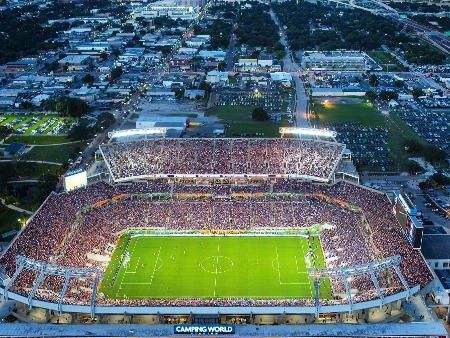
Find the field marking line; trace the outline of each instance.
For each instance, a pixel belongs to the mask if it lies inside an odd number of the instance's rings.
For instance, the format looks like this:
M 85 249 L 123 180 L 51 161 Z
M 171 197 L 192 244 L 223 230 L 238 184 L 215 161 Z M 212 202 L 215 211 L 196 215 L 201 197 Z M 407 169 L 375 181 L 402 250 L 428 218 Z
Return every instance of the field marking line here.
M 279 284 L 281 285 L 282 284 L 281 279 L 280 265 L 279 258 L 278 248 L 277 246 L 275 247 L 276 251 L 276 256 L 277 268 L 279 280 Z
M 125 273 L 122 273 L 122 277 L 117 290 L 116 293 L 116 299 L 119 292 L 122 288 L 123 281 L 125 277 Z M 137 242 L 139 238 L 136 238 L 133 243 L 134 244 L 132 252 L 131 250 L 126 250 L 129 252 L 131 251 L 130 256 L 130 260 L 133 256 L 133 254 L 137 244 Z M 123 269 L 123 267 L 122 264 L 119 270 L 119 274 Z
M 157 270 L 156 269 L 159 259 L 162 247 L 163 246 L 160 246 L 158 252 L 155 262 L 152 274 L 150 280 L 150 285 L 152 285 L 154 277 L 155 274 Z
M 138 260 L 136 264 L 135 270 L 134 271 L 128 270 L 125 271 L 125 274 L 136 274 L 138 269 L 141 258 L 139 255 Z
M 277 270 L 278 270 L 279 282 L 280 285 L 309 285 L 309 286 L 311 290 L 311 286 L 309 282 L 282 282 L 281 279 L 280 265 L 279 258 L 278 248 L 276 245 L 276 262 L 278 267 Z M 297 256 L 295 255 L 296 260 L 297 260 Z M 297 268 L 296 272 L 299 273 Z M 302 271 L 301 273 L 303 273 Z
M 216 288 L 217 284 L 218 266 L 219 262 L 220 244 L 220 237 L 219 239 L 217 249 L 216 263 L 216 267 L 214 283 L 214 297 L 216 297 Z
M 311 285 L 311 282 L 307 283 L 309 286 L 311 297 L 314 297 L 314 293 Z M 302 239 L 301 244 L 302 248 L 302 252 L 305 252 L 304 247 L 304 242 Z

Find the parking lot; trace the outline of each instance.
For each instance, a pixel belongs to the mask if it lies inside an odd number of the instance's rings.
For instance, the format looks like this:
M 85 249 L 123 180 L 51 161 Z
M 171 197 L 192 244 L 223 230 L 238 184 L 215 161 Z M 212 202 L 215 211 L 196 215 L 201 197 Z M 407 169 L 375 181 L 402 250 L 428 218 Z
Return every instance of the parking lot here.
M 77 121 L 72 118 L 59 117 L 59 116 L 52 114 L 0 114 L 0 126 L 4 126 L 13 130 L 13 134 L 20 135 L 62 135 L 67 134 Z
M 417 208 L 420 213 L 420 218 L 422 221 L 425 228 L 429 228 L 431 227 L 430 231 L 439 231 L 439 228 L 435 227 L 443 227 L 446 231 L 450 231 L 450 222 L 442 213 L 435 203 L 437 203 L 436 198 L 440 201 L 442 206 L 446 205 L 449 202 L 445 202 L 445 198 L 440 197 L 433 191 L 429 192 L 425 192 L 425 194 L 416 195 L 415 201 L 414 202 Z
M 284 91 L 275 89 L 273 90 L 251 89 L 253 90 L 223 90 L 216 93 L 216 105 L 223 106 L 244 106 L 261 107 L 272 114 L 286 114 L 292 117 L 293 95 L 292 91 Z
M 363 166 L 368 169 L 372 168 L 383 171 L 388 171 L 393 164 L 388 148 L 388 130 L 382 127 L 364 127 L 356 123 L 341 123 L 333 126 L 333 127 L 337 132 L 337 140 L 345 144 L 352 152 L 352 159 L 357 166 Z
M 428 142 L 437 146 L 448 153 L 450 153 L 450 138 L 447 136 L 450 135 L 450 116 L 448 110 L 437 110 L 408 106 L 397 110 L 399 117 L 420 136 Z

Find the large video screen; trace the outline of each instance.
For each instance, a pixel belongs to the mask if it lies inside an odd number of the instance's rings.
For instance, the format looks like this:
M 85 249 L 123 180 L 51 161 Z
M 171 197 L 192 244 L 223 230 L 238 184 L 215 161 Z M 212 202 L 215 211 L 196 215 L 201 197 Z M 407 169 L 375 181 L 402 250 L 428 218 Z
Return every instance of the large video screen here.
M 64 187 L 66 191 L 70 191 L 73 190 L 87 186 L 87 173 L 84 169 L 79 171 L 74 172 L 70 173 L 67 173 L 64 177 Z
M 402 228 L 405 235 L 410 243 L 413 243 L 415 233 L 413 224 L 412 223 L 409 215 L 407 211 L 398 198 L 395 204 L 394 209 L 394 210 L 396 217 Z

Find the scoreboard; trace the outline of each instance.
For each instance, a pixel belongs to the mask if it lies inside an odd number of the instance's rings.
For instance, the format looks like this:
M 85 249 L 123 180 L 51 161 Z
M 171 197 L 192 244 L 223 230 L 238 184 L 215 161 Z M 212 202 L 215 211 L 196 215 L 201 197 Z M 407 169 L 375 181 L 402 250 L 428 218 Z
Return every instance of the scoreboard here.
M 402 228 L 404 234 L 410 244 L 415 248 L 419 248 L 421 247 L 423 232 L 423 226 L 418 221 L 416 217 L 417 211 L 415 207 L 407 196 L 403 194 L 396 194 L 394 206 L 393 211 L 398 221 Z
M 87 186 L 87 174 L 86 170 L 80 168 L 76 170 L 67 172 L 64 176 L 64 185 L 65 191 L 69 191 L 85 187 Z

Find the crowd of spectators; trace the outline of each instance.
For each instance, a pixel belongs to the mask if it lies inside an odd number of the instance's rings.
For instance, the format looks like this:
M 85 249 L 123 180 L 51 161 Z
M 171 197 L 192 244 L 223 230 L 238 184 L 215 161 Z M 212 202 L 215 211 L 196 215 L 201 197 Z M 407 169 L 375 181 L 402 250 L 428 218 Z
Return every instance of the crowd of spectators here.
M 327 267 L 332 268 L 358 265 L 397 255 L 401 257 L 400 269 L 410 287 L 418 285 L 424 286 L 432 280 L 432 276 L 422 257 L 407 242 L 391 210 L 392 206 L 385 195 L 348 183 L 318 184 L 287 180 L 271 183 L 240 185 L 204 185 L 172 184 L 157 180 L 138 183 L 121 184 L 112 186 L 102 182 L 69 193 L 51 194 L 0 260 L 10 277 L 15 271 L 15 256 L 19 254 L 38 260 L 73 267 L 95 267 L 105 270 L 107 264 L 91 257 L 110 255 L 122 231 L 132 228 L 158 228 L 172 230 L 232 231 L 265 228 L 289 229 L 309 227 L 316 224 L 329 224 L 319 234 Z M 224 306 L 241 305 L 257 306 L 268 305 L 290 306 L 313 305 L 314 301 L 310 299 L 271 300 L 265 299 L 183 299 L 159 300 L 107 299 L 100 293 L 97 298 L 98 305 L 175 305 L 220 305 Z M 349 278 L 353 302 L 365 301 L 379 297 L 369 275 L 360 275 Z M 89 304 L 92 280 L 71 280 L 64 302 L 72 304 Z M 63 282 L 63 277 L 46 277 L 35 296 L 41 299 L 57 301 Z M 389 270 L 376 273 L 384 297 L 402 290 L 401 282 L 394 272 Z M 23 270 L 12 289 L 25 295 L 30 291 L 37 276 L 35 271 Z M 322 305 L 347 302 L 343 280 L 331 280 L 335 299 L 322 300 Z
M 337 165 L 343 150 L 343 144 L 309 140 L 287 139 L 149 139 L 132 142 L 122 143 L 110 143 L 101 147 L 112 174 L 116 180 L 137 176 L 158 177 L 162 175 L 204 175 L 208 174 L 221 175 L 241 174 L 254 175 L 275 175 L 298 176 L 302 175 L 328 179 Z

